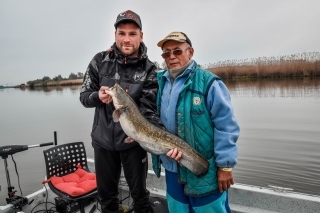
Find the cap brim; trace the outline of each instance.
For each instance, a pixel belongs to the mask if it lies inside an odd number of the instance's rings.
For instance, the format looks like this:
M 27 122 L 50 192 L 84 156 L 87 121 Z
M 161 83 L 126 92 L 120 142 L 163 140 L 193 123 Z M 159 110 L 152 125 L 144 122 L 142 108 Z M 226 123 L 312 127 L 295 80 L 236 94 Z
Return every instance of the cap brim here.
M 160 41 L 159 41 L 157 45 L 157 46 L 162 48 L 165 42 L 170 41 L 170 40 L 179 42 L 183 43 L 187 41 L 186 40 L 182 40 L 170 39 L 164 39 Z
M 116 29 L 118 25 L 123 22 L 131 22 L 135 24 L 141 29 L 143 28 L 138 24 L 138 23 L 131 19 L 122 19 L 120 20 L 114 24 L 114 26 Z

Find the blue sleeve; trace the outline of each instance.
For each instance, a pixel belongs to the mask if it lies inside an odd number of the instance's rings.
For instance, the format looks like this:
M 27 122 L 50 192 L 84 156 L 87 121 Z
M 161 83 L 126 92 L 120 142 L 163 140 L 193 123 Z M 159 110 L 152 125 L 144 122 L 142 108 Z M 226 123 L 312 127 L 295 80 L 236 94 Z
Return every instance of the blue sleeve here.
M 231 104 L 231 98 L 228 90 L 224 83 L 220 80 L 215 80 L 212 84 L 208 92 L 207 99 L 207 109 L 209 110 L 214 127 L 214 153 L 216 161 L 216 166 L 221 168 L 222 167 L 232 168 L 237 164 L 238 150 L 236 143 L 240 133 L 240 129 L 234 114 L 232 105 Z

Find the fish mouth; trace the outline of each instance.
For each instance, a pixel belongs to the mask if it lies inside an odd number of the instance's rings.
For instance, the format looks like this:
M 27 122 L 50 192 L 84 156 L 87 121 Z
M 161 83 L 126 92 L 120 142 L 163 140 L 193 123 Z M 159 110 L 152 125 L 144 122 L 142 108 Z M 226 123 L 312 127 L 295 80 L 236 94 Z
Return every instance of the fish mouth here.
M 111 91 L 116 89 L 116 83 L 115 85 L 109 88 L 110 89 L 107 89 Z
M 110 95 L 113 96 L 115 95 L 116 85 L 114 85 L 114 86 L 109 88 L 105 90 L 105 93 Z
M 119 87 L 120 86 L 117 82 L 116 84 L 108 89 L 111 91 L 116 90 L 118 86 Z

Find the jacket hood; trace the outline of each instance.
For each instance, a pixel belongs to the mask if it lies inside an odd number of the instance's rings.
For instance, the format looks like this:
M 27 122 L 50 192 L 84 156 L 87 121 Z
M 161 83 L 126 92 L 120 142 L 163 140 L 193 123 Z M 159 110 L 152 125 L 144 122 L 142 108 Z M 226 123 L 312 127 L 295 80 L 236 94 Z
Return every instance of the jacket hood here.
M 147 48 L 143 42 L 141 42 L 139 48 L 139 53 L 138 57 L 135 57 L 128 55 L 123 54 L 117 47 L 115 42 L 111 48 L 113 50 L 109 55 L 110 58 L 114 58 L 121 64 L 134 64 L 138 62 L 139 61 L 144 60 L 148 57 L 147 54 Z

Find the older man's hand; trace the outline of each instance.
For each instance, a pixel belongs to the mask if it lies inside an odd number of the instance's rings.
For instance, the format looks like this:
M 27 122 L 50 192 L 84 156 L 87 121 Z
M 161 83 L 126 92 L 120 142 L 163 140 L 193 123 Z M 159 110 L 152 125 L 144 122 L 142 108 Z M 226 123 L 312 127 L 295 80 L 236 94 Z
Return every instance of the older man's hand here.
M 171 150 L 166 154 L 167 156 L 172 158 L 179 162 L 181 158 L 183 153 L 176 148 L 175 148 Z
M 230 188 L 230 186 L 234 184 L 234 181 L 232 171 L 224 171 L 218 168 L 217 176 L 218 180 L 218 185 L 220 193 L 221 192 L 225 191 Z

